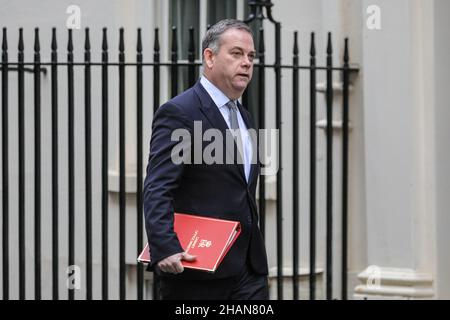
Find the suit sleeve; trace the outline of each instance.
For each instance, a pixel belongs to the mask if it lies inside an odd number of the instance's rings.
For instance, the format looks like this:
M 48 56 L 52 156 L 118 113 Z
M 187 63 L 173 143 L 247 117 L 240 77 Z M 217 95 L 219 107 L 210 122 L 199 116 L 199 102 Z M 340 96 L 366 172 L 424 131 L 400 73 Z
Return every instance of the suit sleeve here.
M 151 260 L 149 267 L 151 270 L 156 263 L 165 258 L 174 254 L 184 251 L 179 242 L 176 234 L 173 228 L 174 212 L 173 199 L 173 191 L 178 187 L 184 168 L 184 164 L 176 164 L 172 161 L 171 154 L 173 147 L 179 143 L 179 141 L 171 141 L 171 136 L 174 130 L 179 129 L 185 129 L 191 132 L 188 119 L 180 107 L 170 103 L 166 103 L 159 108 L 154 117 L 152 128 L 152 133 L 150 145 L 150 151 L 143 193 L 145 224 L 148 240 L 150 246 Z

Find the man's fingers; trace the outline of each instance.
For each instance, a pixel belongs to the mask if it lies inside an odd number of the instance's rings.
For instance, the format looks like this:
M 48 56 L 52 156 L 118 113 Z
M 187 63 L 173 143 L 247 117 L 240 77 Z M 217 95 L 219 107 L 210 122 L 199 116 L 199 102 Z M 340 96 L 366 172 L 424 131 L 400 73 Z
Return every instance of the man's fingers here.
M 184 252 L 181 257 L 181 259 L 187 261 L 191 262 L 196 260 L 196 256 L 188 254 L 189 253 Z
M 185 270 L 181 262 L 181 260 L 189 261 L 193 261 L 197 258 L 194 256 L 184 252 L 185 253 L 181 253 L 173 255 L 161 261 L 158 265 L 162 272 L 176 274 L 181 273 Z
M 176 261 L 169 264 L 165 264 L 161 266 L 160 267 L 160 268 L 163 272 L 168 273 L 176 274 L 180 273 L 184 271 L 184 269 L 181 263 L 182 262 Z
M 166 266 L 162 265 L 159 265 L 159 267 L 161 271 L 166 273 L 167 271 Z
M 176 271 L 176 273 L 182 273 L 184 270 L 184 268 L 182 264 L 180 263 L 182 262 L 176 262 L 174 265 L 174 267 Z
M 179 261 L 181 257 L 181 253 L 177 253 L 162 260 L 158 263 L 158 268 L 159 266 L 160 270 L 166 273 L 174 273 L 176 270 L 173 264 Z
M 160 268 L 163 272 L 168 273 L 175 273 L 173 272 L 174 270 L 170 265 L 166 264 L 165 264 L 161 266 L 160 267 Z

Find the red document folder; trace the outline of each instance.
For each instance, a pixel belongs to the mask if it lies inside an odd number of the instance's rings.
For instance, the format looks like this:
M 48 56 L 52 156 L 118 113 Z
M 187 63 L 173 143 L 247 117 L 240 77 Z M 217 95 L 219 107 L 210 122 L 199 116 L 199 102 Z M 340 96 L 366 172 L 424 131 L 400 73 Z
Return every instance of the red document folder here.
M 226 254 L 241 232 L 240 223 L 236 221 L 225 220 L 179 213 L 175 213 L 174 224 L 174 231 L 176 232 L 181 245 L 186 252 L 197 257 L 194 262 L 182 261 L 183 266 L 187 268 L 202 270 L 211 272 L 215 271 Z M 138 262 L 147 263 L 151 261 L 148 242 L 138 258 Z

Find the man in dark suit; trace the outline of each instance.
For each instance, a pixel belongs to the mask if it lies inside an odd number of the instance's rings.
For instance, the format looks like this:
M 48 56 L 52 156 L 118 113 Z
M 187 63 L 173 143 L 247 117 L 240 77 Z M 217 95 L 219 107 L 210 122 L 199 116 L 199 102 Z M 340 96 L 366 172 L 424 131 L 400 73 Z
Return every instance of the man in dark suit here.
M 255 51 L 251 29 L 242 21 L 227 19 L 219 22 L 208 30 L 202 42 L 203 58 L 203 75 L 194 86 L 161 106 L 154 116 L 149 159 L 144 188 L 145 223 L 152 261 L 148 268 L 158 274 L 160 281 L 160 294 L 162 299 L 268 299 L 267 258 L 263 240 L 258 224 L 258 216 L 255 195 L 260 168 L 257 156 L 257 140 L 251 137 L 248 130 L 253 130 L 250 114 L 238 101 L 252 77 Z M 223 219 L 239 221 L 243 230 L 215 272 L 211 273 L 183 268 L 181 260 L 192 261 L 196 258 L 184 252 L 173 229 L 174 212 L 186 213 Z M 195 136 L 194 127 L 200 125 L 202 134 L 211 128 L 221 132 L 223 151 L 220 161 L 213 163 L 204 159 L 198 162 L 198 151 L 202 156 L 207 144 L 202 137 Z M 183 129 L 193 137 L 190 147 L 183 149 L 185 162 L 174 161 L 174 149 L 180 140 L 173 141 L 172 134 L 177 129 Z M 233 136 L 231 149 L 225 138 L 230 132 L 239 133 Z

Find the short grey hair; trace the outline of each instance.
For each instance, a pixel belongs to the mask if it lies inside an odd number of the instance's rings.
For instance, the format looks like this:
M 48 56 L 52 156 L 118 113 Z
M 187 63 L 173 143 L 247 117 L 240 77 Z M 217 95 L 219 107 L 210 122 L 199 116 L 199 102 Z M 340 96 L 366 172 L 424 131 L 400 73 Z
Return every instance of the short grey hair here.
M 216 54 L 218 53 L 221 45 L 220 41 L 221 35 L 230 29 L 235 29 L 247 31 L 253 38 L 253 33 L 249 26 L 241 20 L 231 19 L 225 19 L 218 22 L 209 28 L 204 37 L 202 43 L 202 59 L 205 48 L 209 48 Z

